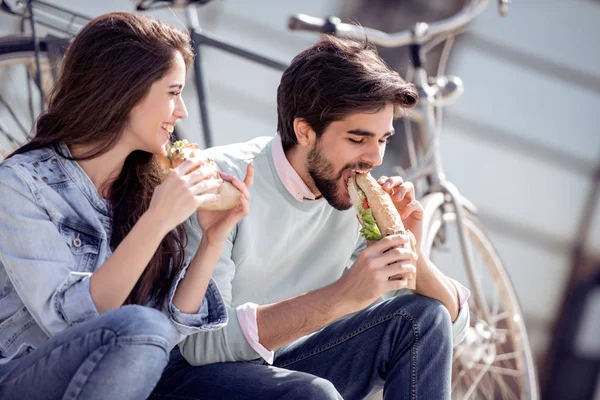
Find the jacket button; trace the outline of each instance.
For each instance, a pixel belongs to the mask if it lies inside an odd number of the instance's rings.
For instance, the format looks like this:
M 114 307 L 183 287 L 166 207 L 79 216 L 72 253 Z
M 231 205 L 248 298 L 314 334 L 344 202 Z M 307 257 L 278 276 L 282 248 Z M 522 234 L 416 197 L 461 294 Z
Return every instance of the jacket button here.
M 76 248 L 80 248 L 82 244 L 81 239 L 79 237 L 79 233 L 78 235 L 73 241 L 73 246 Z
M 35 162 L 34 161 L 33 166 L 37 168 L 38 166 L 39 168 L 39 162 Z
M 48 182 L 48 178 L 46 177 L 42 177 L 42 179 L 44 182 Z

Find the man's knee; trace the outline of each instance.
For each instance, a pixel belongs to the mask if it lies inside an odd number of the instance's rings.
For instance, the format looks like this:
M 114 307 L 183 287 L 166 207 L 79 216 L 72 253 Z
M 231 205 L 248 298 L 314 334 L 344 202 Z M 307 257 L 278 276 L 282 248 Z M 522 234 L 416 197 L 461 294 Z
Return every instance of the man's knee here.
M 333 384 L 329 381 L 315 376 L 316 377 L 309 377 L 295 382 L 291 387 L 290 393 L 286 394 L 286 398 L 295 399 L 307 399 L 330 400 L 343 399 Z
M 415 309 L 420 311 L 415 316 L 418 320 L 419 329 L 421 332 L 422 336 L 427 336 L 432 340 L 452 344 L 452 324 L 449 312 L 443 304 L 438 300 L 422 296 L 415 296 L 415 301 L 420 304 Z
M 449 313 L 445 306 L 438 300 L 423 296 L 417 295 L 409 295 L 409 297 L 403 299 L 397 298 L 393 300 L 398 303 L 397 309 L 413 320 L 413 322 L 418 328 L 418 335 L 422 337 L 426 336 L 432 340 L 437 340 L 452 343 L 452 324 Z

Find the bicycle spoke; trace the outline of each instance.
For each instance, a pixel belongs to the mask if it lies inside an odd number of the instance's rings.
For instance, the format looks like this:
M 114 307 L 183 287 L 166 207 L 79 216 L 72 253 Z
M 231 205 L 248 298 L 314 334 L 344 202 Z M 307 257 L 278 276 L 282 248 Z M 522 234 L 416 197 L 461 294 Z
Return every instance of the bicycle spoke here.
M 495 400 L 494 398 L 495 394 L 495 388 L 492 383 L 491 380 L 489 373 L 484 379 L 485 379 L 486 383 L 485 385 L 482 385 L 485 391 L 485 393 L 486 399 Z
M 503 377 L 495 374 L 490 374 L 497 383 L 501 390 L 503 394 L 503 398 L 505 398 L 504 394 L 509 394 L 510 398 L 516 400 L 521 400 L 517 396 L 504 380 Z
M 470 397 L 476 389 L 478 384 L 488 370 L 490 366 L 488 365 L 482 365 L 485 367 L 482 369 L 474 380 L 465 396 L 465 400 L 470 398 Z M 483 364 L 475 364 L 477 365 L 481 365 Z
M 499 361 L 510 360 L 515 359 L 519 354 L 515 352 L 510 352 L 512 353 L 506 353 L 498 355 L 496 355 L 495 360 L 495 361 Z
M 460 371 L 456 374 L 454 375 L 458 375 L 457 379 L 452 383 L 451 388 L 451 392 L 454 392 L 457 387 L 466 374 L 467 373 L 463 370 L 464 371 Z
M 505 311 L 497 315 L 491 315 L 491 323 L 493 320 L 494 325 L 499 322 L 511 316 L 511 314 L 509 311 Z
M 455 362 L 462 354 L 465 351 L 466 347 L 464 346 L 460 346 L 457 350 L 456 348 L 453 354 L 453 362 Z
M 518 371 L 506 368 L 488 365 L 487 364 L 475 363 L 474 368 L 489 370 L 491 372 L 493 372 L 505 375 L 516 377 L 521 377 L 524 375 L 523 372 Z

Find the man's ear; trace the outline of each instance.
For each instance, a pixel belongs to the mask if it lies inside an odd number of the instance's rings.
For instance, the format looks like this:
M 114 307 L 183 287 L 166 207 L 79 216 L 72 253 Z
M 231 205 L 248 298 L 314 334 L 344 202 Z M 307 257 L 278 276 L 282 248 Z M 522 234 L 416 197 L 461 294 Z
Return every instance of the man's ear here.
M 294 131 L 298 142 L 300 146 L 307 147 L 312 147 L 313 142 L 316 140 L 316 134 L 310 126 L 304 119 L 300 118 L 294 118 Z

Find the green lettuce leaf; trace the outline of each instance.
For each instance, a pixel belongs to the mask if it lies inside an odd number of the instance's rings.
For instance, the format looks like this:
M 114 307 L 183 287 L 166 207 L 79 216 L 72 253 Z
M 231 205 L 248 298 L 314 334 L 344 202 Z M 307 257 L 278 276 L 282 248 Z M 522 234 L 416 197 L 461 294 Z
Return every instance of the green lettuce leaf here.
M 361 209 L 360 212 L 362 220 L 362 228 L 360 232 L 365 239 L 370 240 L 379 240 L 383 238 L 383 237 L 376 223 L 372 213 L 371 209 Z

